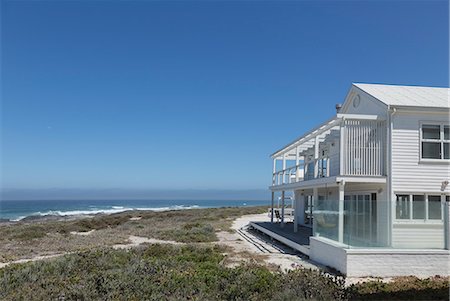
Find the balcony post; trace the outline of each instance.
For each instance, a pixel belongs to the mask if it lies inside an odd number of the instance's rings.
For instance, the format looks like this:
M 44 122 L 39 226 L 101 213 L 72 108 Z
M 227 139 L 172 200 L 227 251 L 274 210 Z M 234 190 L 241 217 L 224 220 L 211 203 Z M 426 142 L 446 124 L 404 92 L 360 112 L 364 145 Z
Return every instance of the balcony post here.
M 319 155 L 319 136 L 316 136 L 315 139 L 314 156 L 314 178 L 316 178 L 318 177 L 318 173 Z
M 344 121 L 341 121 L 340 126 L 340 135 L 339 140 L 340 144 L 339 145 L 340 149 L 339 156 L 339 175 L 344 175 L 345 170 L 344 168 L 344 164 L 346 164 L 344 159 L 344 155 L 346 151 L 344 147 L 345 139 L 344 134 L 345 136 L 345 132 Z
M 273 160 L 273 170 L 272 185 L 274 185 L 278 184 L 277 182 L 276 167 L 277 160 L 275 157 Z
M 284 189 L 281 193 L 281 221 L 280 225 L 283 229 L 284 226 L 285 216 L 285 193 Z
M 315 187 L 313 189 L 313 197 L 311 202 L 312 202 L 310 209 L 311 207 L 314 211 L 314 209 L 317 208 L 318 202 L 318 189 L 319 188 Z M 314 219 L 313 220 L 314 222 Z
M 296 161 L 295 178 L 296 180 L 294 181 L 298 182 L 299 180 L 299 148 L 300 147 L 296 146 Z
M 285 181 L 286 175 L 286 154 L 283 154 L 283 162 L 282 167 L 283 171 L 282 178 L 283 176 L 282 180 L 282 183 L 285 184 L 286 180 Z
M 300 191 L 294 191 L 293 200 L 293 208 L 294 212 L 293 213 L 294 231 L 295 233 L 298 232 L 298 211 L 297 213 L 298 208 L 297 204 L 297 200 L 299 197 Z
M 344 236 L 344 208 L 345 188 L 345 182 L 343 181 L 339 183 L 339 198 L 338 203 L 339 201 L 338 214 L 338 241 L 343 244 Z
M 271 223 L 273 223 L 274 219 L 274 191 L 272 191 L 271 194 Z
M 328 153 L 328 156 L 326 160 L 326 177 L 329 177 L 330 175 L 330 157 Z

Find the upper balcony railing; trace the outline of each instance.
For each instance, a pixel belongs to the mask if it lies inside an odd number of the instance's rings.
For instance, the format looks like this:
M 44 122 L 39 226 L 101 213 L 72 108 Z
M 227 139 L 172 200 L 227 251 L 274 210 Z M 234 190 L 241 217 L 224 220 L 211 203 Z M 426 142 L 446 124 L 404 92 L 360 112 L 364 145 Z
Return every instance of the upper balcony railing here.
M 273 174 L 272 184 L 275 185 L 289 184 L 302 181 L 309 180 L 316 178 L 330 177 L 330 158 L 321 158 L 310 162 L 307 164 L 301 163 L 299 164 L 274 173 Z M 315 176 L 314 166 L 318 166 L 317 176 Z
M 342 137 L 343 146 L 341 148 L 342 164 L 341 175 L 362 176 L 380 176 L 385 175 L 385 152 L 386 130 L 386 124 L 384 121 L 372 120 L 344 120 L 342 125 L 344 137 Z
M 279 171 L 275 170 L 276 165 L 274 161 L 274 169 L 272 183 L 275 186 L 331 176 L 384 176 L 386 160 L 385 154 L 386 136 L 386 122 L 375 118 L 369 119 L 342 119 L 330 125 L 328 129 L 304 142 L 305 148 L 301 148 L 302 144 L 298 144 L 294 150 L 291 146 L 285 154 L 277 154 L 274 160 L 283 160 L 283 169 Z M 286 167 L 286 160 L 293 160 L 295 158 L 297 164 L 291 167 Z M 326 147 L 333 145 L 331 149 Z

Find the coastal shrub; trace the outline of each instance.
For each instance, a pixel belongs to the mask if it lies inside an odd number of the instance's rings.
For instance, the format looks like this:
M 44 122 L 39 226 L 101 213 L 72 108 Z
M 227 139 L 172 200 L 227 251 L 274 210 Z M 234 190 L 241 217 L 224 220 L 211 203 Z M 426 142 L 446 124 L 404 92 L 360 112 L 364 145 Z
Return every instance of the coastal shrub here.
M 348 295 L 345 289 L 345 279 L 340 276 L 327 275 L 320 271 L 300 268 L 288 272 L 279 280 L 283 282 L 278 284 L 278 287 L 284 288 L 275 292 L 273 299 L 278 301 L 285 300 L 347 300 Z
M 115 213 L 117 214 L 106 215 L 102 215 L 91 218 L 80 219 L 75 221 L 71 224 L 71 231 L 83 231 L 98 230 L 117 226 L 129 221 L 132 215 L 128 213 Z
M 36 225 L 30 225 L 27 227 L 23 227 L 12 233 L 11 238 L 14 239 L 21 241 L 25 241 L 44 237 L 47 233 L 46 229 L 47 230 L 43 225 L 38 224 Z
M 308 269 L 298 269 L 285 273 L 278 271 L 272 272 L 264 266 L 253 264 L 247 264 L 232 268 L 227 267 L 222 264 L 224 248 L 216 246 L 182 245 L 164 245 L 154 244 L 130 250 L 99 249 L 69 255 L 49 260 L 13 265 L 0 269 L 0 300 L 276 300 L 388 300 L 448 300 L 448 278 L 435 277 L 427 279 L 419 279 L 412 277 L 399 278 L 389 283 L 374 281 L 355 285 L 345 288 L 343 278 Z
M 12 256 L 28 256 L 47 252 L 58 252 L 90 249 L 89 251 L 76 253 L 49 260 L 13 265 L 0 269 L 0 300 L 219 300 L 411 300 L 448 300 L 449 278 L 434 277 L 427 279 L 408 277 L 397 278 L 389 283 L 374 281 L 358 284 L 345 288 L 343 278 L 307 269 L 299 269 L 286 273 L 255 264 L 246 264 L 232 268 L 225 265 L 231 254 L 226 259 L 223 253 L 229 253 L 224 247 L 201 244 L 175 245 L 155 244 L 138 247 L 128 251 L 110 249 L 103 246 L 120 243 L 133 235 L 188 242 L 207 242 L 216 240 L 215 231 L 228 230 L 233 219 L 240 215 L 265 212 L 265 207 L 243 208 L 220 208 L 159 212 L 127 212 L 110 215 L 101 215 L 83 219 L 63 221 L 53 220 L 20 222 L 16 224 L 0 225 L 0 258 L 11 260 Z M 98 230 L 87 236 L 71 235 L 70 231 L 87 231 Z M 142 219 L 129 221 L 131 217 L 137 216 Z
M 151 245 L 127 251 L 123 250 L 102 249 L 69 255 L 51 260 L 8 266 L 0 270 L 0 299 L 5 300 L 173 300 L 195 299 L 200 300 L 270 300 L 288 288 L 293 289 L 295 283 L 303 277 L 309 277 L 308 273 L 298 273 L 293 281 L 288 278 L 295 274 L 273 273 L 265 267 L 257 265 L 244 265 L 234 268 L 228 268 L 221 264 L 224 257 L 222 248 L 217 246 L 203 246 L 187 245 L 183 246 L 163 245 Z M 338 296 L 332 293 L 327 294 L 309 289 L 309 295 L 321 300 L 321 296 Z M 318 273 L 313 280 L 330 284 Z M 299 283 L 300 286 L 312 280 L 312 278 Z
M 420 279 L 416 277 L 410 276 L 408 277 L 395 277 L 392 282 L 370 281 L 351 285 L 348 290 L 352 300 L 436 300 L 449 300 L 450 291 L 449 285 L 450 277 L 441 277 L 437 276 L 424 279 Z
M 218 240 L 215 234 L 215 230 L 213 226 L 209 224 L 195 223 L 188 223 L 182 227 L 174 229 L 170 229 L 162 233 L 163 239 L 175 239 L 176 241 L 189 243 L 192 242 L 210 242 Z

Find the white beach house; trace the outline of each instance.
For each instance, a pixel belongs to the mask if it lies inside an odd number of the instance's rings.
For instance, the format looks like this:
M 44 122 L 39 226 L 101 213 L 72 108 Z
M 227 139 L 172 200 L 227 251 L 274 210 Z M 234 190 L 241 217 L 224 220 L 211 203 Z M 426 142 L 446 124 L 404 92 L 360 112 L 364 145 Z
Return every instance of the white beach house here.
M 349 276 L 389 276 L 412 275 L 422 276 L 449 275 L 449 249 L 450 147 L 450 115 L 449 88 L 365 84 L 352 84 L 342 106 L 337 106 L 337 115 L 272 154 L 273 161 L 272 208 L 276 199 L 281 198 L 281 208 L 270 211 L 271 223 L 252 223 L 251 226 L 308 255 L 312 260 L 335 269 Z M 288 196 L 293 198 L 293 222 L 287 222 L 284 203 Z

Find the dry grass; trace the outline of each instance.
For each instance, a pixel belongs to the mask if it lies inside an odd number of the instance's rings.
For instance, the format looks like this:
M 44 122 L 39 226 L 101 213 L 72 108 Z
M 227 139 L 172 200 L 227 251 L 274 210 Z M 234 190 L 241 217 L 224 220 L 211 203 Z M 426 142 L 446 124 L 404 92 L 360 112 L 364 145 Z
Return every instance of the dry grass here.
M 0 262 L 6 262 L 19 259 L 43 255 L 87 250 L 100 247 L 126 243 L 130 235 L 182 242 L 211 242 L 217 240 L 216 231 L 229 231 L 233 220 L 242 215 L 260 213 L 266 211 L 265 207 L 235 207 L 231 208 L 216 208 L 183 210 L 162 212 L 140 211 L 131 211 L 109 215 L 102 215 L 74 220 L 57 221 L 53 220 L 44 221 L 22 222 L 0 225 Z M 85 236 L 69 234 L 73 232 L 84 232 L 94 230 L 91 234 Z

